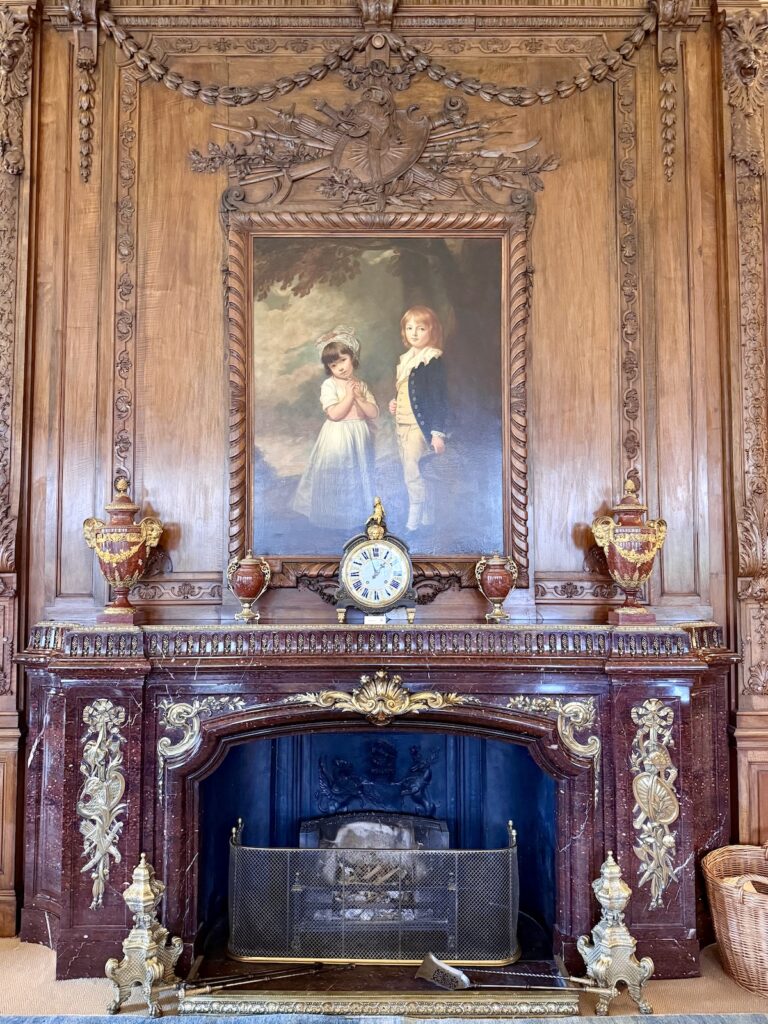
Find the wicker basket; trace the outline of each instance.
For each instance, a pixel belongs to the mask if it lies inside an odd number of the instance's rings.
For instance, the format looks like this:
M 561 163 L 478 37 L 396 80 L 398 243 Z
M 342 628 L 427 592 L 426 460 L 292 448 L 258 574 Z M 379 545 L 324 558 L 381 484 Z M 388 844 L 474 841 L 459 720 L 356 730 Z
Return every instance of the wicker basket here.
M 763 847 L 744 845 L 734 845 L 715 850 L 704 857 L 702 863 L 720 955 L 726 971 L 742 986 L 754 992 L 768 996 L 768 843 Z

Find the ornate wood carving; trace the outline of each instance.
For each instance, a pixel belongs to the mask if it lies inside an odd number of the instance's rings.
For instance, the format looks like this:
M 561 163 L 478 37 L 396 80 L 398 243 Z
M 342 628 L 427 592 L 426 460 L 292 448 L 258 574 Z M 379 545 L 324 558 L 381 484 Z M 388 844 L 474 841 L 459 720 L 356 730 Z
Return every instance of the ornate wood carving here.
M 634 72 L 629 71 L 616 82 L 615 95 L 616 150 L 618 155 L 617 210 L 617 232 L 620 250 L 619 288 L 621 315 L 621 439 L 623 455 L 622 479 L 632 478 L 638 488 L 644 472 L 644 412 L 639 290 L 639 253 L 637 197 L 637 135 L 636 84 Z
M 756 16 L 747 10 L 738 14 L 726 16 L 723 27 L 723 71 L 731 113 L 732 144 L 731 155 L 742 168 L 752 175 L 763 175 L 765 167 L 763 132 L 763 114 L 766 87 L 768 83 L 768 12 L 764 11 Z
M 222 584 L 219 576 L 215 581 L 197 578 L 185 579 L 181 575 L 166 579 L 141 582 L 131 590 L 131 601 L 136 602 L 169 603 L 187 603 L 191 602 L 217 604 L 221 603 L 222 593 Z
M 94 77 L 98 56 L 98 24 L 96 18 L 96 10 L 99 0 L 70 0 L 64 4 L 69 19 L 73 26 L 75 65 L 78 71 L 78 115 L 80 154 L 80 175 L 83 182 L 87 183 L 90 179 L 93 149 L 93 116 L 95 81 Z
M 121 71 L 119 102 L 118 194 L 116 207 L 117 217 L 116 233 L 115 344 L 113 407 L 113 477 L 132 480 L 133 472 L 135 419 L 134 406 L 135 380 L 135 343 L 134 330 L 136 310 L 136 203 L 137 137 L 139 118 L 139 84 L 134 71 L 129 68 Z
M 0 392 L 0 572 L 13 573 L 16 565 L 16 549 L 17 517 L 12 496 L 11 479 L 12 423 L 17 302 L 18 259 L 19 177 L 24 169 L 22 103 L 27 94 L 31 57 L 31 38 L 29 26 L 20 20 L 9 7 L 0 9 L 0 162 L 5 173 L 0 174 L 0 232 L 3 242 L 3 258 L 0 262 Z
M 11 8 L 5 6 L 0 9 L 0 159 L 3 169 L 10 174 L 19 175 L 24 171 L 23 138 L 23 119 L 22 102 L 28 93 L 29 74 L 31 66 L 31 34 L 29 25 L 17 17 Z
M 217 84 L 203 85 L 197 80 L 186 79 L 156 58 L 106 12 L 99 14 L 100 25 L 141 73 L 171 89 L 210 105 L 241 106 L 270 101 L 278 94 L 284 95 L 296 89 L 303 89 L 337 71 L 346 76 L 357 71 L 350 64 L 355 54 L 365 51 L 397 54 L 403 61 L 399 74 L 423 73 L 452 90 L 456 89 L 489 102 L 496 101 L 508 106 L 529 106 L 539 103 L 546 104 L 557 98 L 565 99 L 592 86 L 625 67 L 657 25 L 657 15 L 652 11 L 642 19 L 615 51 L 607 49 L 584 70 L 568 81 L 558 81 L 553 87 L 533 89 L 523 86 L 502 86 L 473 78 L 434 62 L 424 52 L 393 33 L 380 30 L 378 19 L 386 20 L 388 5 L 380 0 L 366 0 L 363 16 L 375 18 L 373 29 L 366 23 L 367 33 L 338 47 L 319 63 L 259 86 L 222 86 Z
M 13 424 L 12 419 L 14 384 L 14 368 L 18 258 L 19 179 L 16 175 L 0 174 L 0 235 L 3 239 L 3 258 L 0 262 L 0 362 L 0 572 L 11 572 L 15 571 L 17 519 L 11 496 L 11 447 Z
M 125 708 L 106 699 L 99 699 L 88 705 L 83 712 L 83 720 L 87 727 L 80 770 L 85 779 L 77 805 L 77 813 L 80 819 L 79 829 L 83 837 L 83 855 L 87 862 L 81 869 L 82 874 L 90 871 L 93 882 L 91 909 L 101 909 L 112 860 L 120 863 L 121 857 L 117 844 L 124 825 L 121 816 L 127 806 L 122 800 L 125 790 L 125 780 L 121 747 L 127 741 L 121 730 L 127 718 Z
M 765 681 L 768 676 L 768 637 L 766 627 L 768 592 L 768 376 L 765 345 L 766 317 L 766 289 L 763 178 L 765 170 L 764 133 L 764 107 L 768 74 L 768 11 L 756 15 L 746 11 L 725 17 L 722 25 L 723 75 L 730 110 L 731 154 L 734 161 L 738 273 L 739 333 L 741 412 L 741 432 L 743 440 L 743 486 L 736 489 L 743 496 L 737 524 L 739 548 L 739 598 L 741 607 L 742 631 L 746 646 L 742 677 L 744 692 L 760 698 L 766 691 Z
M 680 816 L 680 805 L 674 786 L 678 773 L 672 762 L 669 749 L 673 747 L 674 710 L 654 697 L 632 708 L 631 717 L 637 728 L 630 755 L 630 768 L 634 776 L 633 791 L 635 800 L 633 825 L 637 833 L 634 851 L 640 862 L 638 869 L 638 887 L 650 886 L 649 911 L 663 906 L 663 895 L 670 884 L 677 879 L 680 869 L 674 866 L 677 849 L 676 833 L 670 829 Z
M 659 106 L 661 126 L 662 158 L 665 180 L 670 183 L 674 174 L 675 160 L 677 109 L 677 81 L 680 64 L 681 30 L 687 25 L 690 14 L 691 0 L 655 0 L 653 6 L 657 13 L 657 60 L 661 77 Z

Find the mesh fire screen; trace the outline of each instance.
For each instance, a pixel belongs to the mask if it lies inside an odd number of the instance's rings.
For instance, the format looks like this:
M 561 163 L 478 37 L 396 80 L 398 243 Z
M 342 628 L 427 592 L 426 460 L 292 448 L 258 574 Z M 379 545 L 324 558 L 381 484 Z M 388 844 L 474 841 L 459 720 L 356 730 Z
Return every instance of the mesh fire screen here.
M 516 846 L 494 850 L 342 849 L 257 848 L 239 845 L 239 835 L 233 835 L 230 848 L 229 890 L 230 956 L 245 959 L 420 963 L 428 951 L 450 962 L 497 964 L 512 963 L 519 955 L 516 936 L 519 896 Z

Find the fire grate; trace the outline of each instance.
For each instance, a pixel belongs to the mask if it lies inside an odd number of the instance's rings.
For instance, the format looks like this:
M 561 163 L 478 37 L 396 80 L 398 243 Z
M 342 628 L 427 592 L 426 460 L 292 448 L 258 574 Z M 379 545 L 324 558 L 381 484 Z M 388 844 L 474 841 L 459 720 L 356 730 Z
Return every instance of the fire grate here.
M 517 851 L 513 840 L 508 848 L 491 850 L 452 850 L 325 848 L 318 849 L 249 847 L 241 845 L 239 830 L 234 830 L 230 844 L 229 893 L 229 954 L 235 958 L 334 962 L 419 963 L 429 950 L 443 960 L 460 963 L 509 964 L 519 957 L 516 933 L 519 901 Z

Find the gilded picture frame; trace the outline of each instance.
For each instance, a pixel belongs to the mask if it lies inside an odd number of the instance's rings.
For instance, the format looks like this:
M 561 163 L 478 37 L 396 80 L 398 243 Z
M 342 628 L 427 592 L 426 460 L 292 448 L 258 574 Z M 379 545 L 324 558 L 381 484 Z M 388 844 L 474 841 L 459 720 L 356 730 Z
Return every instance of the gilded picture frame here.
M 229 360 L 229 557 L 239 556 L 254 545 L 273 567 L 272 586 L 277 588 L 307 586 L 327 598 L 335 587 L 341 544 L 329 543 L 329 550 L 275 550 L 264 532 L 260 470 L 264 464 L 255 409 L 259 391 L 262 402 L 270 387 L 259 368 L 254 307 L 264 300 L 254 296 L 254 252 L 263 253 L 279 239 L 285 244 L 316 247 L 344 239 L 366 251 L 388 252 L 411 239 L 416 246 L 437 240 L 455 240 L 474 255 L 472 245 L 499 253 L 495 265 L 498 276 L 498 333 L 491 343 L 497 347 L 497 393 L 490 404 L 498 409 L 498 453 L 499 479 L 488 482 L 499 491 L 499 515 L 495 541 L 518 563 L 520 589 L 529 587 L 527 361 L 527 339 L 530 299 L 529 242 L 533 205 L 518 204 L 507 212 L 363 213 L 341 211 L 304 214 L 295 211 L 239 209 L 229 211 L 227 227 L 227 257 L 225 299 Z M 493 538 L 486 532 L 475 550 L 469 536 L 444 551 L 404 529 L 405 510 L 401 491 L 400 502 L 393 500 L 391 530 L 411 543 L 418 597 L 424 603 L 451 587 L 475 587 L 473 566 Z M 340 316 L 325 310 L 317 318 L 316 337 L 308 324 L 299 340 L 303 358 L 313 378 L 312 395 L 319 391 L 324 369 L 312 348 Z M 399 324 L 393 324 L 388 332 L 389 355 L 393 355 L 399 340 Z M 384 418 L 386 389 L 380 386 L 377 398 Z M 365 379 L 365 352 L 361 352 L 360 378 Z M 322 418 L 319 402 L 309 415 Z M 282 299 L 290 295 L 290 283 L 284 283 Z M 459 458 L 452 466 L 454 472 L 462 466 Z M 345 320 L 357 319 L 353 308 Z M 396 368 L 392 363 L 392 389 Z M 253 529 L 261 520 L 262 530 Z M 446 347 L 446 364 L 451 350 Z

